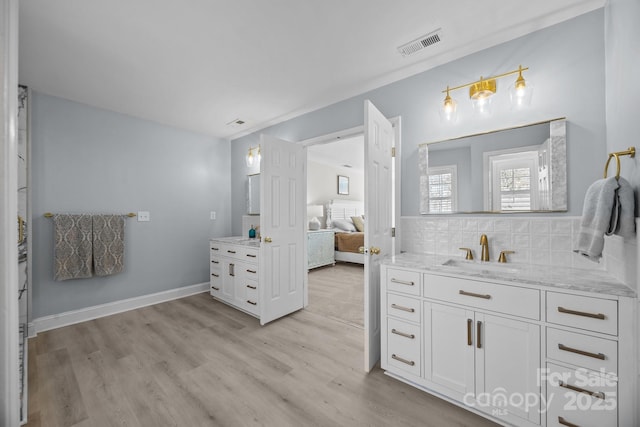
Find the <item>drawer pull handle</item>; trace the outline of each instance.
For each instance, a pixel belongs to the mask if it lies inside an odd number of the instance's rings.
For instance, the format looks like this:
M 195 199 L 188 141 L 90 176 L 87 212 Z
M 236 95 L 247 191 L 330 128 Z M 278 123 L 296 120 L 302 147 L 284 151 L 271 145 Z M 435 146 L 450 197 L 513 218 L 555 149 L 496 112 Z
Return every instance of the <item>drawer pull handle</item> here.
M 410 366 L 414 366 L 415 364 L 415 362 L 414 361 L 410 361 L 395 355 L 396 354 L 392 354 L 392 358 L 406 364 Z
M 237 252 L 232 250 L 227 250 L 228 253 L 234 254 Z
M 210 261 L 215 264 L 218 264 L 220 262 L 215 260 L 214 260 Z
M 398 304 L 391 304 L 391 307 L 398 310 L 405 311 L 410 313 L 414 313 L 415 311 L 415 309 L 397 305 Z
M 255 286 L 250 285 L 246 285 L 247 288 L 254 289 L 254 290 L 258 288 Z
M 401 284 L 409 286 L 413 286 L 416 284 L 412 281 L 405 281 L 393 278 L 390 281 L 393 283 Z
M 473 320 L 471 319 L 467 319 L 467 344 L 468 346 L 472 346 L 473 345 L 472 340 L 472 326 Z
M 559 383 L 560 387 L 566 388 L 577 392 L 586 394 L 596 398 L 603 399 L 604 401 L 605 397 L 605 396 L 603 392 L 593 392 L 579 387 L 564 383 L 564 382 L 560 381 Z
M 247 303 L 254 305 L 254 306 L 257 305 L 257 302 L 254 302 L 250 300 L 247 300 Z
M 409 334 L 399 331 L 394 328 L 391 332 L 394 334 L 398 335 L 411 339 L 415 339 L 415 335 L 413 334 Z
M 219 275 L 215 273 L 211 273 L 211 275 L 215 277 L 219 277 Z
M 211 287 L 211 288 L 217 291 L 221 290 L 220 289 L 216 287 L 212 286 Z
M 469 292 L 463 290 L 459 290 L 459 294 L 462 295 L 468 296 L 485 299 L 491 299 L 491 295 L 487 294 L 481 294 Z
M 482 326 L 482 322 L 478 320 L 477 325 L 477 347 L 478 349 L 482 348 L 481 337 Z
M 229 276 L 235 276 L 235 265 L 232 263 L 230 263 L 228 267 L 228 272 Z
M 572 427 L 580 427 L 579 425 L 566 421 L 563 417 L 559 416 L 558 419 L 558 423 L 565 426 Z
M 252 254 L 246 254 L 247 258 L 248 257 L 256 258 L 256 255 Z
M 603 320 L 605 320 L 605 315 L 600 313 L 592 313 L 577 311 L 569 309 L 564 308 L 559 306 L 558 309 L 557 307 L 558 312 L 562 313 L 575 315 L 592 318 Z
M 605 355 L 601 353 L 593 353 L 577 349 L 570 347 L 568 347 L 562 344 L 558 344 L 558 348 L 561 350 L 578 354 L 594 358 L 601 360 L 605 360 Z
M 255 274 L 256 272 L 256 270 L 247 269 L 246 271 L 249 273 L 251 273 Z
M 219 249 L 219 248 L 212 247 L 211 250 L 216 251 L 220 250 Z

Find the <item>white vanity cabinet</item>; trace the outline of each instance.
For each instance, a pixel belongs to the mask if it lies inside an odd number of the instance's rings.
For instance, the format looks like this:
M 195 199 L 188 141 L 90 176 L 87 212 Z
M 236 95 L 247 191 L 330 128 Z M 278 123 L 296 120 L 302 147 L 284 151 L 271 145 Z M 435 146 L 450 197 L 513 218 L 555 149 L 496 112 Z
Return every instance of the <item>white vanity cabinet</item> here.
M 255 316 L 259 316 L 259 300 L 258 296 L 259 276 L 259 248 L 236 244 L 210 240 L 210 294 L 216 298 Z
M 595 296 L 584 291 L 562 289 L 556 292 L 550 287 L 458 274 L 414 267 L 415 262 L 385 262 L 381 268 L 381 367 L 391 376 L 504 425 L 527 426 L 635 426 L 636 368 L 634 298 L 611 295 Z M 626 361 L 620 356 L 622 346 L 627 354 Z

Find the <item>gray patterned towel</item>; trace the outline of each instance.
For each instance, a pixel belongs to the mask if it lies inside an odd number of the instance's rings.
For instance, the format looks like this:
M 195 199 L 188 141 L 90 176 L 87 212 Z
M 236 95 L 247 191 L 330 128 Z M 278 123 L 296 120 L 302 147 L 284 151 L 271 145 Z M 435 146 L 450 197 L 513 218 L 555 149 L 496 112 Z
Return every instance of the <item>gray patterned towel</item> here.
M 125 220 L 122 215 L 93 215 L 93 265 L 96 276 L 106 276 L 122 272 L 124 267 L 124 234 Z
M 54 280 L 59 281 L 81 278 L 88 278 L 92 276 L 92 224 L 91 215 L 85 214 L 76 215 L 62 214 L 57 214 L 53 216 L 55 244 L 54 242 Z

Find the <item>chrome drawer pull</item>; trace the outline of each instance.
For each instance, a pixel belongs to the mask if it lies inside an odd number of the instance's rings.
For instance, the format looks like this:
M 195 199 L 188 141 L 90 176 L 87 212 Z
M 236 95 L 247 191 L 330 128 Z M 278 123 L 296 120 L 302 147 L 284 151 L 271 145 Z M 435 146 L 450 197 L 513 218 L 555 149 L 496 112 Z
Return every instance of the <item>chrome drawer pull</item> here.
M 413 334 L 409 334 L 399 331 L 394 328 L 391 332 L 394 334 L 398 335 L 411 339 L 415 339 L 415 335 Z
M 606 395 L 602 392 L 594 392 L 575 386 L 567 384 L 561 381 L 559 383 L 560 388 L 561 387 L 566 388 L 577 392 L 586 394 L 596 398 L 602 399 L 604 400 Z
M 580 427 L 579 425 L 566 421 L 563 417 L 559 416 L 558 419 L 558 423 L 565 426 L 572 427 Z
M 485 299 L 491 299 L 491 295 L 487 294 L 481 294 L 469 292 L 463 290 L 459 290 L 459 294 L 462 295 L 480 298 Z
M 220 289 L 216 287 L 212 286 L 211 287 L 211 288 L 217 291 L 221 290 Z
M 413 308 L 409 308 L 401 306 L 395 304 L 391 304 L 391 307 L 398 310 L 405 311 L 411 313 L 415 312 L 415 309 Z
M 601 353 L 593 353 L 577 349 L 570 347 L 568 347 L 562 344 L 558 344 L 558 348 L 561 350 L 578 354 L 594 358 L 601 360 L 605 360 L 605 355 Z
M 557 307 L 558 312 L 562 313 L 575 315 L 592 318 L 603 320 L 605 320 L 605 315 L 600 313 L 592 313 L 577 311 L 569 309 L 564 308 L 559 306 L 558 309 Z
M 215 277 L 219 277 L 219 275 L 215 273 L 211 273 L 211 275 Z
M 227 250 L 228 253 L 234 254 L 237 252 L 232 250 Z
M 392 354 L 392 358 L 406 364 L 410 366 L 414 366 L 415 364 L 415 362 L 414 361 L 410 361 L 397 356 L 394 354 Z
M 215 260 L 214 260 L 210 261 L 215 264 L 218 264 L 220 262 Z
M 414 286 L 416 284 L 412 281 L 405 281 L 393 278 L 390 280 L 392 283 L 396 283 L 410 286 Z
M 256 270 L 247 269 L 246 271 L 249 273 L 251 273 L 255 274 L 256 272 Z
M 248 257 L 256 258 L 256 255 L 252 254 L 246 254 L 247 258 Z
M 255 286 L 250 285 L 246 285 L 247 288 L 254 289 L 254 290 L 258 288 Z
M 254 305 L 254 306 L 257 305 L 257 302 L 254 302 L 250 300 L 247 300 L 247 303 Z

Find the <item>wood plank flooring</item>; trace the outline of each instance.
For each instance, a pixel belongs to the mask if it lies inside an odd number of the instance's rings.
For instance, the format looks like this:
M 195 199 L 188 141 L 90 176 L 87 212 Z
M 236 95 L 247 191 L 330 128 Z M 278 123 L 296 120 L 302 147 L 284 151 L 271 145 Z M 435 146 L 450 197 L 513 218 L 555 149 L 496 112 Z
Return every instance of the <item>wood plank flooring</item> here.
M 327 266 L 314 269 L 309 271 L 309 305 L 307 309 L 323 316 L 349 324 L 360 328 L 364 328 L 364 265 L 338 262 L 335 266 Z
M 297 312 L 263 327 L 253 318 L 212 299 L 206 293 L 41 333 L 29 341 L 29 427 L 46 426 L 100 427 L 105 426 L 469 426 L 495 425 L 490 422 L 386 376 L 378 368 L 368 375 L 363 372 L 363 330 L 341 320 L 323 316 L 311 308 Z

